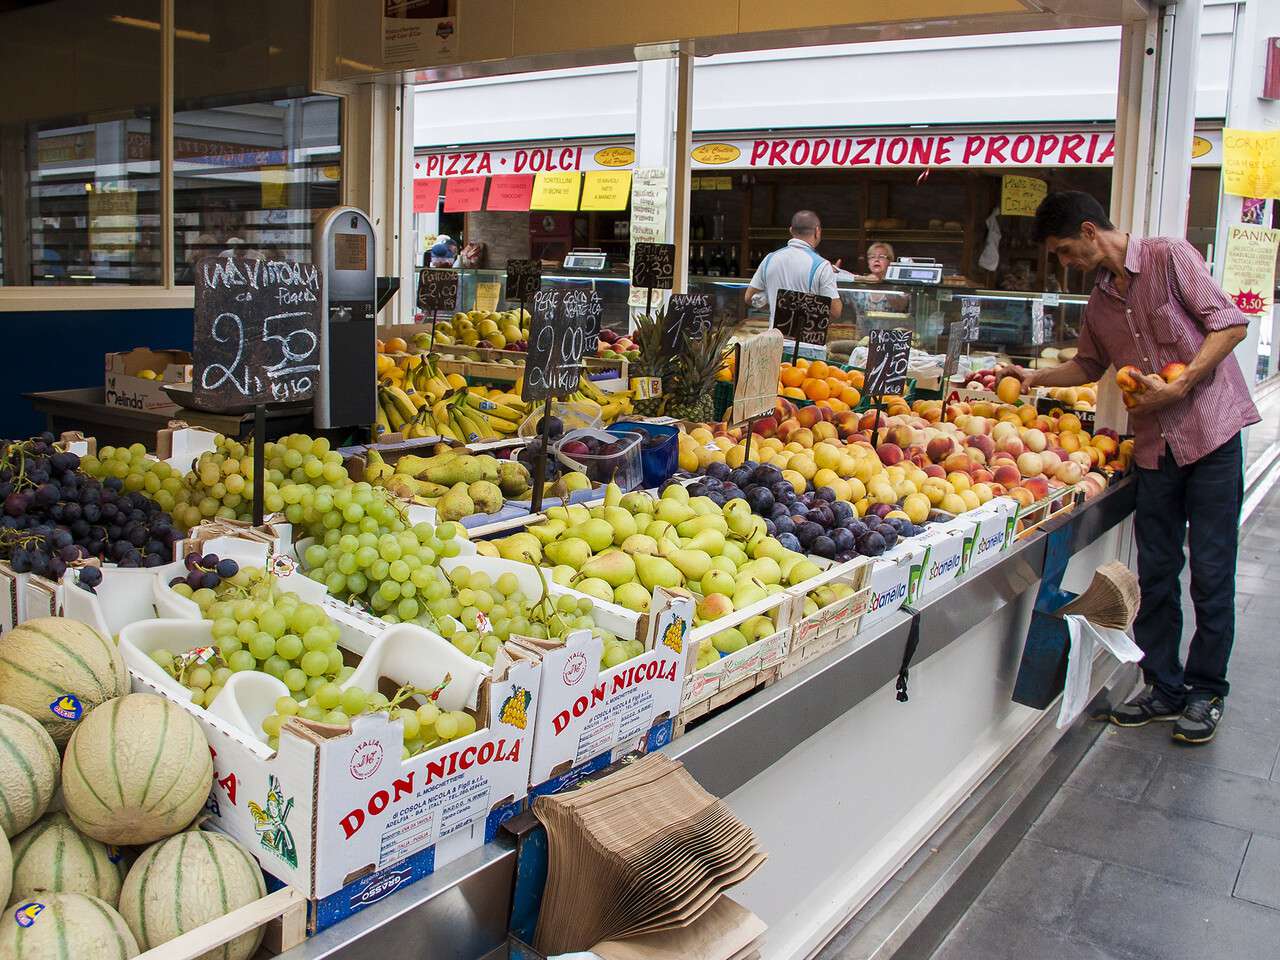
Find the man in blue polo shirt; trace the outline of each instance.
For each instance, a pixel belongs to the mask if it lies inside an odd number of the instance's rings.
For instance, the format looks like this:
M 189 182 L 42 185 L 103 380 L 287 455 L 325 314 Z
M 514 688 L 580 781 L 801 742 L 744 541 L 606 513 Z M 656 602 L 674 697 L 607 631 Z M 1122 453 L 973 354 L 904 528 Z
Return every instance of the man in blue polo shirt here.
M 771 329 L 774 324 L 774 312 L 778 290 L 785 289 L 817 294 L 831 298 L 831 321 L 840 318 L 842 308 L 832 264 L 817 253 L 815 249 L 821 241 L 821 223 L 816 213 L 809 210 L 800 210 L 793 215 L 790 227 L 791 238 L 786 246 L 767 255 L 757 269 L 743 297 L 747 305 L 763 307 L 763 301 L 755 301 L 762 294 L 767 296 Z

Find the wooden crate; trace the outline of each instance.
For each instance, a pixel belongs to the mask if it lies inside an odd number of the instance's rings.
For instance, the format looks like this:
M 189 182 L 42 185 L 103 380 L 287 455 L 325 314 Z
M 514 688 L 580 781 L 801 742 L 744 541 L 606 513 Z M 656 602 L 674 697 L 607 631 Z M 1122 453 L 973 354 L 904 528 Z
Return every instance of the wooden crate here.
M 302 893 L 293 887 L 286 887 L 138 955 L 140 960 L 195 960 L 219 946 L 260 927 L 266 927 L 261 954 L 279 954 L 298 946 L 306 939 L 308 901 Z
M 842 564 L 834 564 L 816 577 L 790 589 L 794 611 L 790 651 L 780 669 L 780 676 L 786 676 L 842 643 L 852 639 L 858 633 L 862 619 L 869 607 L 872 592 L 869 581 L 872 564 L 871 558 L 859 557 Z M 847 584 L 854 593 L 807 616 L 801 616 L 805 597 L 820 586 L 837 582 Z
M 689 707 L 681 709 L 673 725 L 673 738 L 682 735 L 689 727 L 718 709 L 729 705 L 775 682 L 779 677 L 779 666 L 774 666 L 767 669 L 759 671 L 720 689 L 709 697 Z
M 1054 518 L 1072 512 L 1085 498 L 1085 491 L 1082 483 L 1054 491 L 1049 497 L 1022 508 L 1018 511 L 1015 539 L 1026 539 Z

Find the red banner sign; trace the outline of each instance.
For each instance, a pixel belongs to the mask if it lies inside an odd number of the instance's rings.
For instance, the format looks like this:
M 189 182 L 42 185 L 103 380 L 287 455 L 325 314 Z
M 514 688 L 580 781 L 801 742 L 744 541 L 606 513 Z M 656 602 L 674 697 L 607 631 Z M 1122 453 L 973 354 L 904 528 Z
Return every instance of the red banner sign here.
M 485 186 L 488 178 L 482 177 L 461 177 L 446 180 L 444 212 L 449 213 L 478 211 L 482 209 Z
M 441 178 L 413 179 L 413 213 L 436 213 L 440 194 Z
M 496 176 L 492 178 L 488 194 L 486 209 L 492 211 L 525 211 L 530 209 L 531 198 L 535 178 L 533 174 Z

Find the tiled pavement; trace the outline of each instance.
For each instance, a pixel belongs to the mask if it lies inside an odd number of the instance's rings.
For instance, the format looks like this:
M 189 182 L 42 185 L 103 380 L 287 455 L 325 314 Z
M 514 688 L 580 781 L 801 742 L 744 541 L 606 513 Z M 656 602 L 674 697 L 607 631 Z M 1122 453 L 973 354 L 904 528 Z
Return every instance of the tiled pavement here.
M 1261 960 L 1280 958 L 1280 562 L 1280 488 L 1271 493 L 1242 533 L 1237 600 L 1237 638 L 1229 672 L 1231 688 L 1226 715 L 1214 742 L 1198 748 L 1173 744 L 1168 723 L 1129 731 L 1109 726 L 934 955 L 933 960 L 1173 960 L 1204 957 Z M 1189 639 L 1195 622 L 1187 599 L 1185 636 Z

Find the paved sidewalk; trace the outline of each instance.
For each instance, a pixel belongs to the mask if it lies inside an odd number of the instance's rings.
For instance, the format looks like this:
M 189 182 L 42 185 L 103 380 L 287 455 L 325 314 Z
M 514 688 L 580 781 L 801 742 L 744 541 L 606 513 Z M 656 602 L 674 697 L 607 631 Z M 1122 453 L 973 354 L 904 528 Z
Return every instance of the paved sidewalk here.
M 1280 490 L 1273 490 L 1243 532 L 1237 583 L 1237 637 L 1229 673 L 1231 688 L 1226 715 L 1214 742 L 1198 748 L 1173 743 L 1168 722 L 1131 731 L 1109 726 L 934 955 L 933 960 L 1174 960 L 1205 957 L 1257 960 L 1280 958 Z M 1190 638 L 1195 620 L 1184 590 L 1185 638 Z

